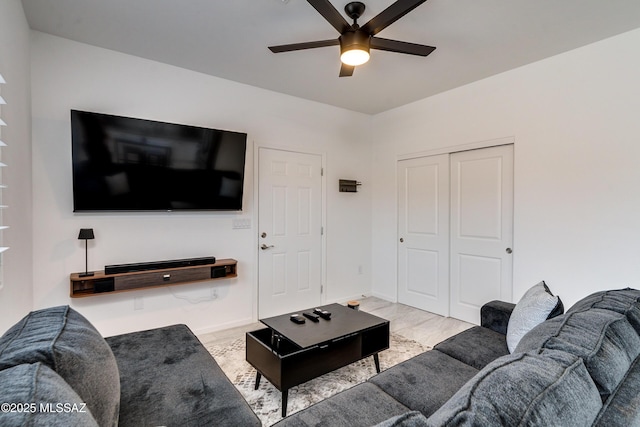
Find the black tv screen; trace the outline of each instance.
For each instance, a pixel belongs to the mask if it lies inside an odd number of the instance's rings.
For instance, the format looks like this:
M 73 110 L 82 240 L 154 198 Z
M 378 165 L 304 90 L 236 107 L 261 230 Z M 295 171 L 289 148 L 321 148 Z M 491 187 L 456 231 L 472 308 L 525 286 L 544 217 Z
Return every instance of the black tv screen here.
M 80 111 L 71 110 L 73 181 L 74 212 L 91 211 L 150 211 L 205 210 L 242 210 L 242 205 L 246 146 L 246 134 L 242 133 Z

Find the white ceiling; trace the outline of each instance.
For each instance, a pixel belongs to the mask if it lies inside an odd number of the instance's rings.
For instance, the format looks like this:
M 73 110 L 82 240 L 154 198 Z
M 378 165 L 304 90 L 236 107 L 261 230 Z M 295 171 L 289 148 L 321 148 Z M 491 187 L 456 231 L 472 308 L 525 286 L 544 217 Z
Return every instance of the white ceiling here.
M 370 62 L 356 69 L 353 77 L 339 78 L 339 47 L 335 46 L 273 55 L 266 46 L 337 38 L 339 34 L 306 0 L 22 0 L 29 25 L 35 30 L 271 90 L 368 114 L 378 113 L 526 64 L 640 27 L 640 0 L 429 0 L 381 32 L 380 37 L 436 46 L 436 51 L 426 58 L 374 50 Z M 358 22 L 362 25 L 391 4 L 394 0 L 363 0 L 368 8 Z M 349 0 L 331 0 L 340 13 Z

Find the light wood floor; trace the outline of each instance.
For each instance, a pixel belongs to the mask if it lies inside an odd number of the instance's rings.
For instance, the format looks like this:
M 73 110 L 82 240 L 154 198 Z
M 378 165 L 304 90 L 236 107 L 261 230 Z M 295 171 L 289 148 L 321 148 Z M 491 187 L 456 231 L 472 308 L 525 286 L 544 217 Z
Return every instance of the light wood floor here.
M 473 326 L 472 324 L 455 319 L 441 316 L 410 307 L 402 304 L 393 303 L 374 297 L 368 297 L 360 300 L 360 309 L 367 312 L 390 321 L 390 331 L 409 339 L 431 347 L 447 338 Z M 245 326 L 199 335 L 197 336 L 205 345 L 222 343 L 244 337 L 246 332 L 258 329 L 265 328 L 261 323 L 253 323 Z

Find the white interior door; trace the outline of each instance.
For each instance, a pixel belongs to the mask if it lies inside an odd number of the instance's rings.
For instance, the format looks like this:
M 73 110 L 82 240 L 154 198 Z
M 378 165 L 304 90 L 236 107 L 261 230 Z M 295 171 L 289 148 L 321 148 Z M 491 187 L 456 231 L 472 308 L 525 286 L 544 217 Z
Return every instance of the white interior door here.
M 513 145 L 500 146 L 451 154 L 451 272 L 451 296 L 450 315 L 456 318 L 478 324 L 480 320 L 479 312 L 482 305 L 491 300 L 496 299 L 511 301 L 512 295 L 512 261 L 511 250 L 513 238 Z
M 398 162 L 399 226 L 398 263 L 398 299 L 401 303 L 445 316 L 449 315 L 449 154 L 405 160 Z
M 259 148 L 259 201 L 258 226 L 259 232 L 258 313 L 260 318 L 268 317 L 320 305 L 321 301 L 322 232 L 321 225 L 322 199 L 321 156 L 310 154 L 263 148 Z

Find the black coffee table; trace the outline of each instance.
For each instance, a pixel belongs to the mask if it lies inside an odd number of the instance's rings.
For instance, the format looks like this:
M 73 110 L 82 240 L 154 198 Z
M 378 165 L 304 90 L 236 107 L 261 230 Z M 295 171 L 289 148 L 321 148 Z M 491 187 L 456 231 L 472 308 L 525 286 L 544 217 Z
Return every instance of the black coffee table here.
M 319 308 L 331 312 L 330 321 L 320 318 L 318 323 L 307 319 L 304 324 L 293 323 L 290 319 L 291 313 L 260 320 L 267 328 L 246 333 L 246 359 L 257 371 L 255 387 L 257 390 L 262 375 L 282 393 L 282 417 L 286 416 L 288 393 L 290 388 L 367 357 L 373 356 L 376 369 L 380 373 L 378 353 L 389 348 L 389 321 L 367 313 L 354 310 L 338 304 L 330 304 Z M 312 312 L 313 308 L 296 313 Z

